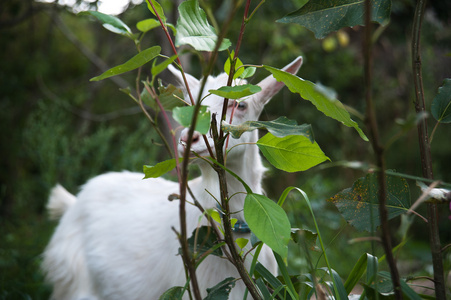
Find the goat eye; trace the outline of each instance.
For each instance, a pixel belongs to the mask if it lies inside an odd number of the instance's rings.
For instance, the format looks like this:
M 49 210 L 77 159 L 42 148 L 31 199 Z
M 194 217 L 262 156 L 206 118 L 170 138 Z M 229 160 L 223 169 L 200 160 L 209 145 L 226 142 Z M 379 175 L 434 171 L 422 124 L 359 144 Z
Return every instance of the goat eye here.
M 238 109 L 241 110 L 245 110 L 247 107 L 247 103 L 243 102 L 239 102 L 237 106 Z

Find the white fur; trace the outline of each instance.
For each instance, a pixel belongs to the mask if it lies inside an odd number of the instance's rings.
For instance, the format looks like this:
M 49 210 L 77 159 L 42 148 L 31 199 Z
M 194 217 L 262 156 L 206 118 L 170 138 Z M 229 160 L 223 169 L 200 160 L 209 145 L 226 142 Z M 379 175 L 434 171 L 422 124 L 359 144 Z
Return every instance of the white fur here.
M 47 208 L 49 215 L 52 220 L 56 220 L 62 217 L 66 210 L 73 205 L 76 201 L 76 197 L 71 194 L 58 183 L 51 191 L 49 198 L 48 205 L 47 203 Z
M 177 253 L 180 246 L 172 227 L 179 231 L 179 201 L 168 201 L 168 195 L 179 192 L 179 184 L 159 178 L 142 180 L 144 174 L 127 172 L 116 172 L 101 175 L 89 180 L 82 188 L 76 199 L 61 186 L 55 186 L 48 205 L 52 216 L 62 215 L 60 222 L 44 254 L 43 268 L 47 275 L 47 280 L 54 285 L 52 299 L 63 300 L 91 299 L 154 300 L 172 286 L 183 286 L 186 281 L 182 260 Z M 264 169 L 256 144 L 244 144 L 233 148 L 227 155 L 227 166 L 244 180 L 255 193 L 262 193 L 261 181 Z M 199 266 L 196 272 L 202 295 L 206 297 L 206 289 L 213 286 L 227 277 L 240 278 L 235 268 L 228 260 L 211 255 Z M 259 84 L 263 91 L 245 100 L 248 106 L 245 110 L 236 109 L 233 123 L 238 124 L 248 120 L 257 120 L 264 106 L 283 85 L 270 76 Z M 189 181 L 189 186 L 196 198 L 205 209 L 216 207 L 216 202 L 211 195 L 219 199 L 219 189 L 217 175 L 205 162 L 198 161 L 203 176 Z M 234 195 L 230 202 L 230 210 L 236 212 L 233 217 L 244 221 L 242 210 L 245 196 L 243 186 L 234 177 L 227 175 L 229 195 Z M 191 205 L 186 205 L 187 230 L 190 235 L 197 226 L 208 224 L 199 209 Z M 277 267 L 270 248 L 264 247 L 258 260 L 275 274 Z M 210 96 L 203 100 L 203 105 L 208 105 L 210 111 L 220 114 L 223 99 L 215 96 Z M 244 134 L 239 140 L 230 139 L 229 148 L 240 143 L 256 143 L 258 136 L 255 131 Z M 209 76 L 205 92 L 225 85 L 227 76 L 221 75 L 215 78 Z M 244 285 L 239 279 L 231 292 L 230 299 L 241 299 L 245 289 Z M 202 138 L 192 144 L 192 150 L 204 156 L 206 147 Z M 296 73 L 303 61 L 300 57 L 286 67 L 287 72 Z M 199 81 L 188 74 L 188 79 L 194 95 L 199 92 Z M 187 134 L 185 130 L 181 135 L 181 140 L 186 142 Z M 250 238 L 250 234 L 234 234 L 238 237 Z M 182 142 L 178 148 L 182 154 L 185 150 Z M 249 266 L 251 257 L 244 262 Z M 173 73 L 180 80 L 181 75 Z M 229 107 L 228 120 L 232 107 Z

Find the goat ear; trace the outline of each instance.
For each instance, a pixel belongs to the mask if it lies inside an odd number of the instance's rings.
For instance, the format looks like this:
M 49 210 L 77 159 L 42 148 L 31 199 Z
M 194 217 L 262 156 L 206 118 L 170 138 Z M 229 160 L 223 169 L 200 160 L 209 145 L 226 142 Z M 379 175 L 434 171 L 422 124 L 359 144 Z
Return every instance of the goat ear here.
M 255 95 L 258 99 L 257 101 L 261 104 L 262 108 L 285 84 L 283 82 L 279 82 L 271 75 L 264 79 L 258 84 L 262 89 L 262 91 Z M 296 74 L 300 68 L 303 60 L 301 56 L 299 56 L 292 62 L 283 68 L 282 70 L 288 72 L 292 74 Z
M 168 65 L 168 69 L 176 79 L 177 82 L 176 85 L 183 90 L 186 90 L 185 84 L 180 70 L 176 68 L 172 65 Z M 191 75 L 185 72 L 185 76 L 190 89 L 195 89 L 199 86 L 200 82 L 200 81 Z

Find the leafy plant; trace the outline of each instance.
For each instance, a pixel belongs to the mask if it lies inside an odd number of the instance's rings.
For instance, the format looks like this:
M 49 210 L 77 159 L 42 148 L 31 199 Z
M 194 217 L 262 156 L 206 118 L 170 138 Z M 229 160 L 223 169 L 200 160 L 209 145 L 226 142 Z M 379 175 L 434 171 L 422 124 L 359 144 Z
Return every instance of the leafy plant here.
M 242 249 L 248 240 L 233 240 L 231 226 L 236 220 L 231 219 L 226 199 L 218 199 L 224 214 L 221 219 L 209 211 L 209 216 L 221 225 L 226 241 L 219 243 L 204 227 L 193 234 L 198 239 L 188 238 L 182 217 L 179 239 L 191 287 L 172 287 L 160 299 L 178 299 L 188 290 L 192 290 L 195 299 L 199 299 L 195 277 L 196 268 L 208 254 L 221 255 L 220 248 L 227 245 L 241 278 L 255 299 L 305 299 L 316 293 L 320 298 L 323 292 L 345 300 L 359 281 L 365 288 L 361 298 L 383 297 L 388 292 L 400 299 L 403 294 L 412 299 L 420 298 L 398 275 L 392 252 L 397 247 L 391 247 L 388 220 L 412 211 L 407 180 L 413 177 L 386 170 L 383 146 L 380 141 L 374 105 L 371 96 L 371 50 L 374 37 L 371 21 L 376 21 L 383 26 L 387 26 L 390 13 L 391 1 L 349 1 L 333 0 L 316 3 L 310 1 L 298 10 L 279 20 L 282 23 L 294 22 L 312 30 L 317 38 L 325 37 L 332 32 L 348 26 L 365 25 L 365 48 L 366 128 L 362 129 L 351 117 L 350 111 L 356 112 L 345 106 L 323 86 L 267 65 L 260 66 L 246 65 L 238 57 L 246 25 L 256 17 L 255 13 L 263 4 L 263 0 L 250 12 L 251 0 L 245 2 L 243 20 L 234 51 L 230 50 L 232 42 L 226 38 L 229 23 L 236 15 L 241 2 L 233 1 L 229 15 L 219 33 L 210 25 L 209 18 L 196 0 L 185 1 L 178 7 L 180 16 L 175 28 L 167 22 L 163 8 L 154 0 L 148 0 L 149 11 L 157 18 L 143 20 L 136 26 L 141 33 L 136 34 L 118 18 L 95 12 L 84 13 L 95 17 L 109 30 L 132 40 L 139 52 L 131 59 L 91 79 L 97 81 L 136 70 L 137 74 L 135 91 L 130 88 L 123 91 L 139 104 L 172 155 L 171 159 L 144 168 L 145 178 L 158 177 L 176 167 L 180 188 L 181 210 L 186 200 L 188 157 L 181 159 L 162 133 L 154 117 L 147 113 L 145 103 L 162 115 L 171 131 L 172 144 L 177 145 L 166 111 L 172 111 L 174 118 L 182 125 L 190 128 L 189 137 L 196 131 L 205 134 L 212 130 L 216 148 L 210 161 L 219 178 L 224 182 L 226 171 L 236 177 L 245 187 L 247 192 L 244 210 L 245 218 L 256 239 L 251 242 L 256 251 L 250 270 L 246 271 L 243 266 L 242 255 L 235 247 L 235 241 Z M 281 117 L 273 121 L 254 121 L 236 125 L 222 123 L 218 129 L 206 108 L 192 98 L 187 78 L 183 75 L 187 91 L 183 99 L 186 106 L 179 105 L 178 99 L 183 95 L 173 87 L 155 87 L 156 77 L 171 63 L 184 74 L 184 67 L 175 46 L 190 46 L 194 52 L 210 51 L 209 59 L 203 70 L 204 77 L 210 74 L 220 51 L 228 51 L 228 57 L 223 67 L 229 77 L 228 85 L 208 92 L 224 98 L 225 106 L 230 99 L 241 100 L 260 91 L 259 87 L 251 84 L 232 86 L 233 80 L 248 78 L 258 69 L 271 73 L 278 81 L 282 81 L 289 89 L 311 103 L 327 117 L 355 130 L 363 141 L 371 142 L 375 155 L 376 165 L 370 170 L 362 164 L 343 164 L 344 166 L 364 169 L 367 175 L 330 199 L 348 222 L 359 229 L 374 233 L 382 226 L 381 240 L 385 248 L 385 256 L 379 259 L 372 254 L 364 253 L 356 263 L 345 280 L 333 269 L 307 194 L 298 188 L 286 188 L 277 204 L 264 195 L 254 194 L 240 178 L 227 169 L 222 149 L 227 137 L 236 138 L 248 131 L 263 129 L 270 132 L 258 140 L 257 145 L 272 166 L 287 172 L 305 171 L 329 160 L 315 140 L 312 128 L 309 124 L 298 125 L 296 121 Z M 290 275 L 286 263 L 292 232 L 289 219 L 282 207 L 291 189 L 299 191 L 307 203 L 316 231 L 313 235 L 320 245 L 320 251 L 327 267 L 312 266 L 309 274 Z M 432 104 L 432 114 L 438 123 L 449 123 L 451 91 L 448 78 Z M 159 26 L 163 29 L 174 53 L 172 57 L 162 56 L 160 45 L 141 50 L 143 35 Z M 258 253 L 264 243 L 273 250 L 282 276 L 276 277 L 258 263 Z M 208 290 L 207 299 L 227 299 L 236 278 L 225 278 L 222 282 Z M 445 296 L 441 251 L 433 251 L 437 298 Z M 420 139 L 429 143 L 422 146 L 422 157 L 427 157 L 427 149 L 430 145 L 424 120 L 420 120 L 419 128 L 427 134 Z M 384 260 L 388 261 L 390 273 L 379 271 L 378 264 Z M 433 249 L 441 248 L 435 227 L 430 232 L 434 236 Z M 142 69 L 151 62 L 149 78 L 142 80 Z M 417 180 L 430 183 L 433 178 L 426 174 Z M 435 187 L 431 186 L 423 195 L 433 206 L 435 202 L 426 195 Z M 429 217 L 429 222 L 437 222 L 437 216 L 432 213 Z M 175 32 L 175 42 L 171 39 L 168 28 Z M 425 11 L 419 9 L 416 17 L 421 18 Z M 155 62 L 158 57 L 165 59 L 160 65 Z M 419 35 L 419 26 L 413 33 Z M 436 207 L 430 207 L 431 212 L 436 211 Z M 225 195 L 225 186 L 220 187 Z

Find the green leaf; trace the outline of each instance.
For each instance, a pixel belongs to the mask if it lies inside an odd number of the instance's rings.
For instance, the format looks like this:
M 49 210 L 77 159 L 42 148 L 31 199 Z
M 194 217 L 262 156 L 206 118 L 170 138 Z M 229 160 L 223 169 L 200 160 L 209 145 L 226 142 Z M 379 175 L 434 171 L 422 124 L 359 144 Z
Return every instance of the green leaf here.
M 274 256 L 278 265 L 280 273 L 281 273 L 285 283 L 287 292 L 288 292 L 292 299 L 299 299 L 299 297 L 297 297 L 297 294 L 290 276 L 289 275 L 287 267 L 285 264 L 285 260 L 277 253 L 274 253 Z
M 138 22 L 136 25 L 137 29 L 142 32 L 146 32 L 151 30 L 160 26 L 160 22 L 159 21 L 155 19 L 150 18 Z
M 323 87 L 318 86 L 311 82 L 300 78 L 292 74 L 269 66 L 263 66 L 269 71 L 270 71 L 277 80 L 284 82 L 291 92 L 300 94 L 302 98 L 306 99 L 314 104 L 318 110 L 322 112 L 327 116 L 332 118 L 344 124 L 345 126 L 352 127 L 357 131 L 363 140 L 368 141 L 368 139 L 355 121 L 353 121 L 341 102 L 334 98 L 329 98 L 329 93 L 325 92 Z
M 243 133 L 248 131 L 252 131 L 256 129 L 266 129 L 273 135 L 281 138 L 290 135 L 301 135 L 307 137 L 313 144 L 314 140 L 312 129 L 310 124 L 297 125 L 296 120 L 291 120 L 283 116 L 275 120 L 271 121 L 247 121 L 241 124 L 237 125 L 232 125 L 225 122 L 222 123 L 222 129 L 227 132 L 231 133 L 233 138 L 239 138 Z
M 346 290 L 344 286 L 341 278 L 337 272 L 333 269 L 324 268 L 320 268 L 327 272 L 330 276 L 334 278 L 334 286 L 335 284 L 334 291 L 337 292 L 338 292 L 338 298 L 336 294 L 336 299 L 344 299 L 342 300 L 348 299 Z
M 164 23 L 166 23 L 166 17 L 163 10 L 161 6 L 157 1 L 153 0 L 146 0 L 148 9 L 155 17 L 159 16 L 163 22 Z M 151 1 L 153 5 L 155 7 L 155 11 L 152 7 L 149 1 Z
M 375 258 L 371 254 L 365 253 L 359 258 L 359 259 L 356 264 L 355 264 L 344 285 L 346 290 L 347 294 L 351 293 L 352 290 L 359 281 L 367 269 L 367 266 L 369 259 L 371 263 L 371 258 Z
M 216 209 L 207 209 L 206 211 L 209 216 L 219 224 L 222 224 L 222 219 L 219 213 Z
M 168 65 L 172 63 L 176 58 L 177 60 L 178 55 L 174 55 L 172 56 L 161 63 L 152 67 L 151 70 L 152 76 L 154 77 L 156 76 L 166 69 Z
M 308 138 L 300 135 L 292 135 L 281 138 L 273 136 L 270 132 L 258 140 L 257 145 L 264 155 L 272 165 L 279 169 L 290 172 L 304 171 L 329 159 L 322 151 L 316 142 L 312 143 Z
M 150 18 L 150 19 L 143 20 L 137 23 L 136 28 L 137 26 L 137 29 L 144 33 L 149 31 L 155 28 L 160 27 L 161 24 L 160 23 L 158 20 Z M 165 25 L 173 31 L 174 35 L 176 35 L 176 31 L 175 26 L 169 23 L 164 23 Z
M 375 277 L 376 278 L 379 266 L 379 262 L 377 257 L 376 256 L 368 255 L 367 258 L 367 263 L 366 278 L 366 282 L 369 284 L 374 281 Z
M 128 72 L 138 68 L 142 66 L 153 59 L 158 56 L 162 48 L 158 46 L 155 46 L 144 50 L 140 52 L 125 63 L 112 68 L 106 71 L 100 75 L 90 79 L 90 81 L 98 81 L 114 76 Z
M 235 241 L 239 248 L 240 247 L 242 249 L 248 244 L 249 240 L 245 238 L 237 238 Z
M 268 198 L 262 195 L 250 193 L 245 197 L 244 212 L 244 217 L 252 232 L 264 243 L 284 258 L 286 258 L 288 253 L 288 244 L 291 232 L 291 227 L 287 216 L 284 210 L 274 202 Z
M 282 286 L 282 284 L 278 278 L 276 277 L 267 269 L 260 263 L 257 263 L 255 268 L 255 272 L 257 273 L 262 277 L 275 289 L 277 289 Z
M 219 240 L 218 237 L 212 228 L 208 226 L 202 226 L 197 228 L 193 231 L 191 236 L 188 240 L 188 245 L 191 252 L 196 254 L 196 257 L 202 257 L 206 253 L 211 251 L 211 254 L 218 256 L 223 256 L 221 248 L 217 248 L 215 247 L 218 243 Z M 181 248 L 179 248 L 180 255 L 182 252 Z
M 298 244 L 305 245 L 307 249 L 314 251 L 319 251 L 319 249 L 317 245 L 317 242 L 318 234 L 313 232 L 313 231 L 305 229 L 298 229 L 292 228 L 292 234 L 291 236 L 293 241 Z
M 395 299 L 394 295 L 387 292 L 385 292 L 383 293 L 378 291 L 374 286 L 370 286 L 366 284 L 363 284 L 363 286 L 366 296 L 365 298 L 368 299 L 388 300 L 395 300 Z M 386 282 L 383 282 L 383 284 L 386 284 Z
M 438 122 L 445 123 L 451 123 L 451 79 L 447 78 L 444 81 L 442 86 L 438 89 L 438 93 L 434 99 L 432 103 L 431 110 L 433 116 Z
M 242 79 L 248 78 L 254 75 L 256 71 L 256 67 L 248 67 L 247 69 L 246 67 L 240 76 L 240 78 L 244 78 Z
M 144 179 L 151 178 L 157 178 L 163 175 L 172 170 L 176 167 L 176 161 L 175 159 L 171 159 L 156 164 L 155 166 L 144 165 L 143 167 L 143 171 L 145 175 Z M 181 162 L 183 158 L 179 158 L 179 162 Z
M 406 298 L 406 299 L 415 300 L 420 300 L 422 299 L 404 280 L 400 280 L 400 282 L 401 290 Z M 385 271 L 382 271 L 377 274 L 384 279 L 390 281 L 388 282 L 392 282 L 390 273 Z
M 160 102 L 164 110 L 168 111 L 172 111 L 176 107 L 180 106 L 184 106 L 186 104 L 179 98 L 183 99 L 183 92 L 178 88 L 171 84 L 170 83 L 167 87 L 161 86 L 158 89 Z M 153 99 L 145 87 L 141 93 L 141 98 L 145 104 L 152 108 L 155 111 L 159 111 L 160 109 L 154 98 Z
M 217 40 L 216 30 L 209 24 L 205 13 L 199 6 L 198 0 L 189 0 L 181 3 L 178 8 L 180 16 L 176 26 L 177 31 L 176 40 L 176 46 L 188 44 L 198 51 L 213 51 Z M 224 39 L 219 49 L 219 52 L 225 50 L 231 46 L 231 41 Z
M 364 177 L 360 178 L 354 183 L 352 187 L 344 190 L 328 200 L 334 203 L 345 219 L 358 230 L 373 231 L 380 225 L 378 193 L 379 187 L 376 173 L 369 173 Z M 407 181 L 403 178 L 392 176 L 386 176 L 387 186 L 387 201 L 388 219 L 391 219 L 408 211 L 410 204 L 410 196 L 409 187 Z
M 183 107 L 178 107 L 174 108 L 173 112 L 173 116 L 175 120 L 185 127 L 190 127 L 195 106 L 185 106 Z M 202 134 L 208 133 L 210 125 L 210 112 L 208 111 L 206 106 L 201 106 L 198 116 L 196 125 L 195 130 Z
M 185 287 L 175 286 L 173 287 L 172 287 L 162 294 L 159 298 L 159 300 L 167 300 L 182 299 L 183 292 Z
M 93 16 L 98 19 L 102 23 L 103 27 L 112 32 L 115 33 L 130 37 L 132 36 L 132 33 L 129 27 L 122 21 L 118 18 L 117 17 L 105 14 L 95 11 L 84 11 L 77 14 L 80 15 L 89 15 Z
M 233 78 L 234 79 L 238 78 L 244 71 L 244 68 L 243 68 L 237 69 L 242 66 L 243 64 L 239 58 L 236 59 L 235 68 L 235 72 Z M 234 56 L 234 51 L 232 51 L 225 63 L 224 66 L 224 70 L 227 75 L 230 75 L 231 63 L 232 60 Z M 238 69 L 238 71 L 236 70 Z
M 208 294 L 206 298 L 203 299 L 205 300 L 228 300 L 231 289 L 235 286 L 235 278 L 232 277 L 228 277 L 213 287 L 211 288 L 207 288 L 207 292 Z
M 260 291 L 263 297 L 263 299 L 273 299 L 273 298 L 268 290 L 268 288 L 265 284 L 262 278 L 260 276 L 255 282 L 255 283 Z
M 241 85 L 230 87 L 232 86 L 224 86 L 216 90 L 209 90 L 208 92 L 215 95 L 225 98 L 232 99 L 238 99 L 252 95 L 261 91 L 261 87 L 260 87 L 256 85 L 248 84 L 244 84 L 246 85 Z
M 314 1 L 310 1 L 300 9 L 287 15 L 283 18 L 276 21 L 282 23 L 297 23 L 309 29 L 314 33 L 316 38 L 320 39 L 325 37 L 330 33 L 338 30 L 343 27 L 351 27 L 364 24 L 364 0 L 318 0 Z M 387 23 L 390 17 L 391 5 L 391 0 L 371 0 L 372 8 L 371 16 L 373 21 L 377 22 L 383 25 Z

